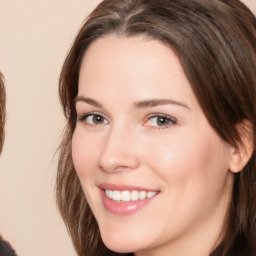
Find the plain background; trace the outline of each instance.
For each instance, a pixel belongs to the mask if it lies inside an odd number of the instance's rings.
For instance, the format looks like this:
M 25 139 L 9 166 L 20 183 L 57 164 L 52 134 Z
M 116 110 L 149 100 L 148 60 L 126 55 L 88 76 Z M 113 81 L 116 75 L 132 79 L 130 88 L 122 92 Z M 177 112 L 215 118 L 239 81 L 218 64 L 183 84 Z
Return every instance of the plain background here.
M 0 69 L 5 77 L 7 93 L 7 112 L 6 139 L 3 153 L 0 160 L 0 233 L 11 242 L 19 256 L 69 256 L 76 255 L 62 220 L 55 205 L 54 188 L 57 157 L 54 155 L 59 144 L 64 122 L 58 98 L 58 78 L 63 61 L 77 31 L 85 18 L 101 0 L 76 0 L 72 1 L 64 0 L 0 0 Z M 246 0 L 245 2 L 256 13 L 256 0 Z

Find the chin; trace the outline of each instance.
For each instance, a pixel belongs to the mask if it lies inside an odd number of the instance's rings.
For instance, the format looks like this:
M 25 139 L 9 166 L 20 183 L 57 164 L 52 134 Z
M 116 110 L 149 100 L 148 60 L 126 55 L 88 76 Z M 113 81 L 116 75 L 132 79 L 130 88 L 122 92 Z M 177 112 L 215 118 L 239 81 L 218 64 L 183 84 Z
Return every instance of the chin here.
M 141 236 L 138 239 L 138 236 L 132 237 L 131 233 L 126 235 L 120 234 L 120 232 L 118 232 L 114 234 L 101 234 L 102 240 L 106 247 L 112 251 L 119 253 L 132 253 L 143 250 L 143 249 L 148 246 L 144 242 L 148 242 L 145 235 Z

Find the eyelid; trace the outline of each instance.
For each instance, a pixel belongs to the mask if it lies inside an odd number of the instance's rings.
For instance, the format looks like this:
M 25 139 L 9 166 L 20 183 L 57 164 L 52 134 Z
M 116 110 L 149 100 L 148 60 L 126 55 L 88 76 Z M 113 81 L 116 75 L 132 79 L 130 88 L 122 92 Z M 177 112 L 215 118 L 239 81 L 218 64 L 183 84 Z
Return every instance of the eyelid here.
M 144 126 L 155 129 L 160 129 L 169 128 L 169 127 L 174 125 L 177 124 L 177 119 L 169 115 L 161 113 L 153 113 L 147 116 L 145 121 L 143 121 L 143 126 Z M 107 124 L 105 122 L 101 123 L 96 123 L 92 124 L 88 122 L 85 122 L 86 118 L 87 118 L 90 116 L 99 116 L 101 117 L 109 123 L 109 121 L 105 116 L 105 115 L 100 112 L 94 111 L 90 111 L 92 112 L 87 112 L 79 115 L 78 113 L 77 116 L 77 122 L 83 122 L 88 126 L 95 126 Z M 170 122 L 167 124 L 160 125 L 156 125 L 146 124 L 151 120 L 149 119 L 154 119 L 152 118 L 164 118 Z
M 156 113 L 152 114 L 148 116 L 147 117 L 145 122 L 144 123 L 144 124 L 146 127 L 150 127 L 154 129 L 160 129 L 169 128 L 169 127 L 174 125 L 177 124 L 177 119 L 169 115 L 161 113 Z M 158 125 L 160 126 L 155 125 L 157 126 L 151 125 L 145 125 L 145 123 L 150 122 L 148 121 L 153 118 L 165 118 L 170 121 L 170 123 L 162 126 Z
M 82 115 L 77 114 L 77 121 L 80 122 L 84 122 L 86 119 L 87 118 L 90 116 L 99 116 L 101 117 L 108 122 L 109 122 L 107 118 L 101 113 L 100 112 L 96 112 L 92 111 L 93 112 L 89 112 L 81 114 Z M 85 125 L 94 125 L 92 124 L 86 123 L 88 124 Z M 95 125 L 99 125 L 100 124 L 93 124 Z

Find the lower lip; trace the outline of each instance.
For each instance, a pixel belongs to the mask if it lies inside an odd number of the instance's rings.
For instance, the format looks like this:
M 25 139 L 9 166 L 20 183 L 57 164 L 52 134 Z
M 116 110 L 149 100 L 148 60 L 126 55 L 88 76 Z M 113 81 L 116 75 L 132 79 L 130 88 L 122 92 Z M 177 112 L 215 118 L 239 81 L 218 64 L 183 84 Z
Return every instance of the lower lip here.
M 133 214 L 140 210 L 152 201 L 156 196 L 151 197 L 153 198 L 148 198 L 141 200 L 132 201 L 126 202 L 118 202 L 114 201 L 107 197 L 104 190 L 101 190 L 102 199 L 105 209 L 113 214 L 120 215 L 128 215 Z

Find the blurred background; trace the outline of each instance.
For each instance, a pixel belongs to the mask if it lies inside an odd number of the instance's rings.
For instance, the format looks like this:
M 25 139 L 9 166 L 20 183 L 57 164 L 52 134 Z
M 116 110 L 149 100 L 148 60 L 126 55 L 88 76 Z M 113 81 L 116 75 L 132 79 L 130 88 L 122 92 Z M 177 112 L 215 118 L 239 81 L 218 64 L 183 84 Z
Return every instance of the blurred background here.
M 75 35 L 84 19 L 101 0 L 52 0 L 0 0 L 0 70 L 4 74 L 7 93 L 7 111 L 6 138 L 3 153 L 0 159 L 0 234 L 12 244 L 19 256 L 76 256 L 75 252 L 62 220 L 55 205 L 54 191 L 57 160 L 55 153 L 59 143 L 64 123 L 58 97 L 58 79 L 62 64 Z M 256 14 L 256 0 L 243 0 L 248 5 Z
M 65 227 L 55 205 L 54 188 L 57 159 L 54 155 L 58 146 L 64 124 L 63 115 L 61 111 L 58 96 L 58 80 L 61 67 L 69 48 L 78 29 L 85 18 L 100 1 L 96 0 L 52 0 L 0 0 L 0 70 L 4 74 L 7 93 L 7 111 L 6 138 L 3 153 L 0 159 L 0 234 L 13 245 L 19 256 L 53 256 L 57 255 L 68 256 L 76 255 Z

